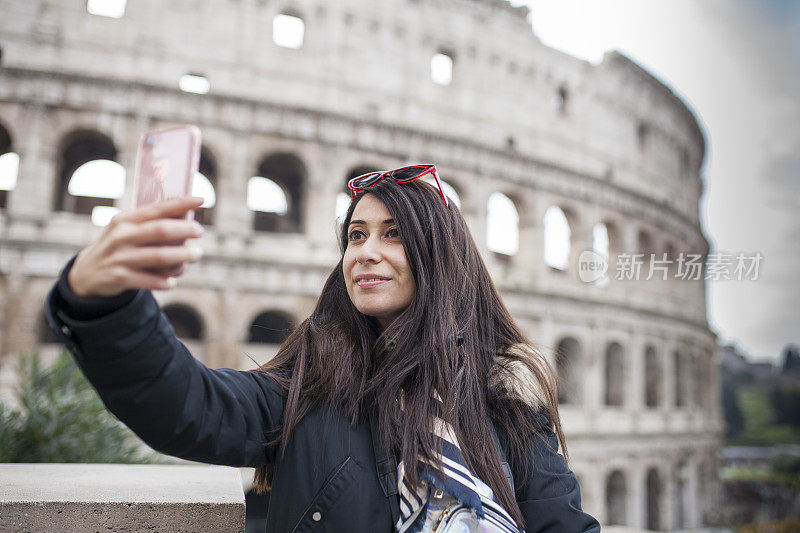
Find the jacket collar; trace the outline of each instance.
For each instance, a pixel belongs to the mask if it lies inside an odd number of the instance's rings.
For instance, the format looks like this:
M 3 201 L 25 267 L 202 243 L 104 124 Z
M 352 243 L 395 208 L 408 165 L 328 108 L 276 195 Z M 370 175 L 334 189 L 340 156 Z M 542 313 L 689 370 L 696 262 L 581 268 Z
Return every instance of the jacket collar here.
M 512 346 L 504 353 L 498 355 L 488 377 L 489 388 L 494 391 L 500 391 L 508 397 L 521 401 L 533 409 L 537 410 L 544 406 L 546 396 L 544 387 L 534 373 L 524 363 L 520 362 L 519 358 L 531 359 L 535 363 L 544 358 L 534 348 L 527 344 L 519 343 Z

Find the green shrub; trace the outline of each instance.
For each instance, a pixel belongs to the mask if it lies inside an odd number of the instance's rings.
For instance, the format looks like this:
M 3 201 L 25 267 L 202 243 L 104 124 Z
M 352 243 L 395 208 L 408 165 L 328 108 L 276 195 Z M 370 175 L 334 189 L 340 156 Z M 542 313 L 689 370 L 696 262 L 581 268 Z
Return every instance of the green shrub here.
M 770 466 L 772 471 L 788 474 L 796 476 L 800 476 L 800 456 L 787 454 L 778 454 L 780 455 L 773 456 L 770 461 Z
M 774 422 L 778 424 L 788 424 L 795 427 L 800 428 L 800 386 L 795 386 L 775 384 L 770 392 L 770 401 L 772 406 Z
M 36 352 L 20 358 L 17 396 L 21 410 L 14 411 L 0 405 L 0 462 L 60 462 L 121 463 L 144 462 L 141 456 L 138 438 L 128 429 L 109 413 L 68 352 L 63 351 L 52 366 L 45 368 Z
M 745 426 L 745 420 L 738 399 L 736 386 L 728 382 L 723 382 L 722 391 L 723 409 L 725 424 L 725 433 L 726 437 L 731 437 L 740 434 L 743 430 Z

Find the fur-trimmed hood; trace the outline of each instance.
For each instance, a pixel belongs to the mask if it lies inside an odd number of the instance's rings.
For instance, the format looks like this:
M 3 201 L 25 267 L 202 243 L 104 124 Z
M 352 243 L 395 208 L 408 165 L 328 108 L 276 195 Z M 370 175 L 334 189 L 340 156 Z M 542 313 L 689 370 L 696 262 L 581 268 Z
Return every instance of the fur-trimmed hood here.
M 544 357 L 528 344 L 518 343 L 509 348 L 506 352 L 498 355 L 488 377 L 488 385 L 491 390 L 502 391 L 509 397 L 519 400 L 535 410 L 541 409 L 546 404 L 546 388 L 526 364 L 522 363 L 519 359 L 524 358 L 529 360 L 536 366 L 541 366 Z

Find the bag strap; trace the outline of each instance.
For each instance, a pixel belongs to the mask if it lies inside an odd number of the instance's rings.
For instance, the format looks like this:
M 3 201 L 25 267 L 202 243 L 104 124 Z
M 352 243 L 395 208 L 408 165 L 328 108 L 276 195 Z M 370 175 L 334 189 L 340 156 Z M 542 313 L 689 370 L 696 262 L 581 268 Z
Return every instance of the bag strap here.
M 501 460 L 501 465 L 504 471 L 507 480 L 511 488 L 513 494 L 515 494 L 515 486 L 512 472 L 509 464 L 506 458 L 498 435 L 491 419 L 487 417 L 488 424 L 497 450 Z
M 397 462 L 394 453 L 389 453 L 377 429 L 377 415 L 373 408 L 369 414 L 369 425 L 373 447 L 377 475 L 384 495 L 389 501 L 393 525 L 399 521 L 400 515 L 398 495 Z M 498 434 L 492 421 L 487 417 L 490 431 L 501 460 L 501 465 L 513 494 L 515 489 L 513 474 L 504 452 Z
M 371 434 L 377 474 L 384 496 L 389 499 L 393 527 L 398 523 L 400 516 L 398 493 L 398 465 L 394 453 L 390 454 L 379 434 L 376 414 L 375 409 L 371 409 L 369 415 L 369 425 Z

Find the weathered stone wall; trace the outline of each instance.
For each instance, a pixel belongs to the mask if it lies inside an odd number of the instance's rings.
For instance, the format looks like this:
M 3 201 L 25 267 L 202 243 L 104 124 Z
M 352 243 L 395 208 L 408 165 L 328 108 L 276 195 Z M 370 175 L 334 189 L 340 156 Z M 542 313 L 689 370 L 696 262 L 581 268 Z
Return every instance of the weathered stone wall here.
M 0 464 L 0 531 L 11 533 L 71 533 L 77 531 L 113 531 L 117 532 L 162 531 L 194 533 L 244 532 L 245 504 L 239 471 L 234 468 L 215 466 L 115 465 L 87 464 Z

